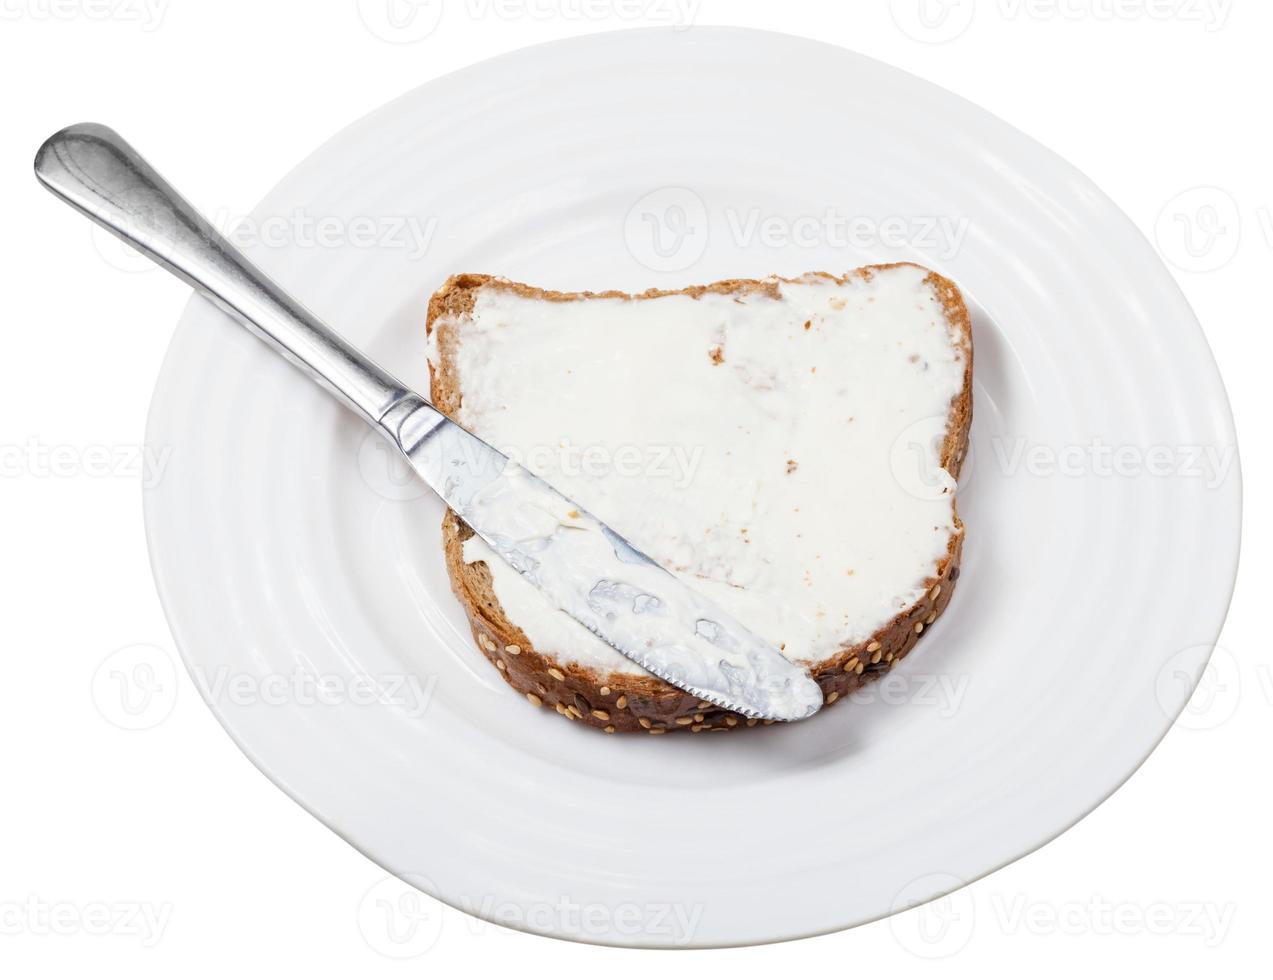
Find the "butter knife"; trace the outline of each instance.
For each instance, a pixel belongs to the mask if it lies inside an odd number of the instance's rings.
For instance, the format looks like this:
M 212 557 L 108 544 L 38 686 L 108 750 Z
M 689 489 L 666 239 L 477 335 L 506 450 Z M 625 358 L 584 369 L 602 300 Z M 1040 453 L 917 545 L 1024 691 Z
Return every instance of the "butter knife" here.
M 54 194 L 167 269 L 286 358 L 387 437 L 403 453 L 413 470 L 501 556 L 559 607 L 613 647 L 655 675 L 705 701 L 759 719 L 794 721 L 813 715 L 824 703 L 819 687 L 804 669 L 644 554 L 591 514 L 442 414 L 334 332 L 251 263 L 112 129 L 88 122 L 63 129 L 44 142 L 35 159 L 35 175 Z

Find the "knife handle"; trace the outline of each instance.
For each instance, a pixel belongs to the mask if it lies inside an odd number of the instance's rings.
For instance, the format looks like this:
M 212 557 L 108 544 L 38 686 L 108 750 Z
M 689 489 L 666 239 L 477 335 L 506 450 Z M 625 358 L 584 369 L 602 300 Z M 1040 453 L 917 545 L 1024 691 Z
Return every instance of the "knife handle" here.
M 85 123 L 68 127 L 49 138 L 38 151 L 34 165 L 37 178 L 56 195 L 182 279 L 374 425 L 411 393 L 402 383 L 354 348 L 247 259 L 112 129 L 99 124 Z

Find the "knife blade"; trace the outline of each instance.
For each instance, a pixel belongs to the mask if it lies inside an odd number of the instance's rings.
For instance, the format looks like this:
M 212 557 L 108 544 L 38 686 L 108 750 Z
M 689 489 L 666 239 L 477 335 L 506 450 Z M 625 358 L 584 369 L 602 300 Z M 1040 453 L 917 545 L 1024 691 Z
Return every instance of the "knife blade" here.
M 821 689 L 805 670 L 565 496 L 450 419 L 362 354 L 254 266 L 113 130 L 91 122 L 70 127 L 49 138 L 36 154 L 36 177 L 56 195 L 178 276 L 388 436 L 423 480 L 505 560 L 555 604 L 624 655 L 661 678 L 703 700 L 751 717 L 789 722 L 810 716 L 823 705 Z

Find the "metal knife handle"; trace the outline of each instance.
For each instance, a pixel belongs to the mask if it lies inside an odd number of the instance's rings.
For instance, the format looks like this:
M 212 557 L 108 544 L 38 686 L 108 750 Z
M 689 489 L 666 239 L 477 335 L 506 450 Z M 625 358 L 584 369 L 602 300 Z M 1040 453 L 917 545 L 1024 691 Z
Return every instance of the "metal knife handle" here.
M 401 382 L 360 353 L 249 261 L 111 128 L 86 122 L 69 127 L 50 137 L 39 149 L 34 165 L 37 178 L 56 195 L 182 279 L 222 310 L 253 332 L 370 422 L 377 425 L 389 411 L 411 393 Z

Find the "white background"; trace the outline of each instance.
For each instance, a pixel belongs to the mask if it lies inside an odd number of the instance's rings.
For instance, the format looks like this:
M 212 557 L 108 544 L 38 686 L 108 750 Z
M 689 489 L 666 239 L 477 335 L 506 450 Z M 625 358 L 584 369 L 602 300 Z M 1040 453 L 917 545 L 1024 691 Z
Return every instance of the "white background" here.
M 435 0 L 393 29 L 384 0 L 254 3 L 247 0 L 1 0 L 0 267 L 6 348 L 0 359 L 0 580 L 6 640 L 0 698 L 0 971 L 9 976 L 421 975 L 497 969 L 529 976 L 640 976 L 670 970 L 761 976 L 809 970 L 896 976 L 932 975 L 931 958 L 955 975 L 1071 976 L 1080 972 L 1239 976 L 1267 966 L 1271 813 L 1266 746 L 1273 729 L 1273 660 L 1261 629 L 1270 579 L 1259 544 L 1269 541 L 1269 516 L 1257 506 L 1246 514 L 1245 562 L 1220 650 L 1185 716 L 1129 784 L 1057 842 L 931 907 L 834 936 L 756 949 L 667 954 L 610 950 L 531 937 L 486 924 L 404 890 L 277 790 L 235 749 L 180 671 L 163 680 L 172 710 L 145 731 L 127 731 L 99 689 L 112 652 L 148 643 L 176 656 L 151 583 L 141 522 L 141 439 L 150 390 L 187 290 L 158 271 L 134 271 L 30 177 L 31 157 L 42 139 L 66 123 L 107 121 L 145 151 L 200 206 L 223 217 L 245 214 L 273 183 L 326 137 L 396 95 L 450 70 L 533 42 L 640 25 L 725 23 L 774 29 L 843 44 L 952 89 L 1023 129 L 1083 169 L 1125 209 L 1163 253 L 1202 321 L 1227 383 L 1243 445 L 1244 484 L 1257 502 L 1273 478 L 1257 424 L 1270 413 L 1268 285 L 1273 254 L 1273 149 L 1266 103 L 1273 86 L 1273 5 L 1246 0 L 911 0 L 847 3 L 650 0 Z M 394 910 L 399 932 L 387 932 L 384 909 Z

